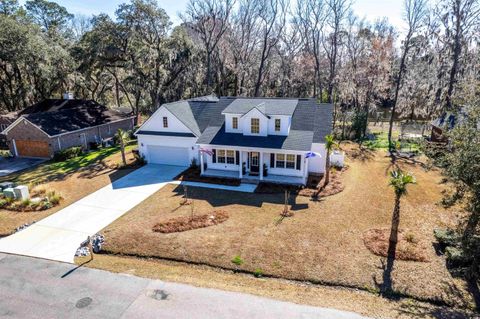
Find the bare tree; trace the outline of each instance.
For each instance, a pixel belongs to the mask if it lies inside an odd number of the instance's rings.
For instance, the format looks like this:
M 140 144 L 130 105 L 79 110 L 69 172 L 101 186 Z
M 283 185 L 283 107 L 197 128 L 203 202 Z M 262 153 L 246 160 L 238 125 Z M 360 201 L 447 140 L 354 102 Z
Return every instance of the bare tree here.
M 305 48 L 309 53 L 313 55 L 315 63 L 313 86 L 313 93 L 314 97 L 322 97 L 322 91 L 321 69 L 322 50 L 321 45 L 324 26 L 327 16 L 326 4 L 322 0 L 298 0 L 296 10 L 293 22 L 295 23 L 302 34 L 303 35 Z
M 182 18 L 193 30 L 199 34 L 204 46 L 206 53 L 206 75 L 205 77 L 208 91 L 212 89 L 212 56 L 219 42 L 228 28 L 230 17 L 236 0 L 190 0 L 185 14 Z
M 261 93 L 260 90 L 264 79 L 268 61 L 270 57 L 273 48 L 275 48 L 280 39 L 284 27 L 286 22 L 287 4 L 285 0 L 256 0 L 258 3 L 258 14 L 260 26 L 261 43 L 260 44 L 260 58 L 255 86 L 254 96 L 258 97 Z
M 390 153 L 393 149 L 392 132 L 393 126 L 393 122 L 395 115 L 398 98 L 406 66 L 406 60 L 412 45 L 412 40 L 417 31 L 419 30 L 423 23 L 427 13 L 427 0 L 405 0 L 405 19 L 408 24 L 407 34 L 404 39 L 403 44 L 398 73 L 395 82 L 395 90 L 394 97 L 389 124 L 388 140 Z
M 442 0 L 439 5 L 438 14 L 439 19 L 442 23 L 445 34 L 445 41 L 447 44 L 451 62 L 449 70 L 447 89 L 444 104 L 447 110 L 452 111 L 454 107 L 452 101 L 456 84 L 458 80 L 458 74 L 460 70 L 460 59 L 466 45 L 473 35 L 475 30 L 475 26 L 479 26 L 480 10 L 480 2 L 477 0 Z

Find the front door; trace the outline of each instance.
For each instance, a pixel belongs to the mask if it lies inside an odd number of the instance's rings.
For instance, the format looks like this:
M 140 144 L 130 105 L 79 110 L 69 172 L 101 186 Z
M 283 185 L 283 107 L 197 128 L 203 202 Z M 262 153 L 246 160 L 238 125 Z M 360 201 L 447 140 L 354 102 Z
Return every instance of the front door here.
M 259 152 L 250 152 L 250 173 L 257 174 L 259 173 Z

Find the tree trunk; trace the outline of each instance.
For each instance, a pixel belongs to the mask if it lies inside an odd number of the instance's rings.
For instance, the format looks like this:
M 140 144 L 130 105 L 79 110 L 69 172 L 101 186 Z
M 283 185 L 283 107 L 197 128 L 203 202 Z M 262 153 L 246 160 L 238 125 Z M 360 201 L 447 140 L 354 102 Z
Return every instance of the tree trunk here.
M 127 164 L 125 152 L 125 145 L 123 139 L 121 139 L 120 142 L 121 151 L 122 159 L 124 166 L 128 165 Z
M 326 158 L 325 175 L 324 186 L 325 186 L 329 183 L 330 177 L 330 150 L 327 150 L 326 154 Z
M 400 219 L 400 195 L 396 195 L 395 200 L 395 204 L 392 219 L 391 232 L 389 241 L 392 243 L 396 244 L 398 240 L 398 234 Z

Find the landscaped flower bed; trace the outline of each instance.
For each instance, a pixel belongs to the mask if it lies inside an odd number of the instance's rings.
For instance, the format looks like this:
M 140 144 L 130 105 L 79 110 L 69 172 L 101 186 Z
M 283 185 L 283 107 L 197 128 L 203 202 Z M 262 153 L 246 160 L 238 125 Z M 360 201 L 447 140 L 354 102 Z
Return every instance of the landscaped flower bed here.
M 4 209 L 12 211 L 22 212 L 26 212 L 41 211 L 46 210 L 58 205 L 62 198 L 55 191 L 51 191 L 47 192 L 44 189 L 39 191 L 32 192 L 32 198 L 24 200 L 16 200 L 9 198 L 4 197 L 0 197 L 0 209 Z
M 210 214 L 201 215 L 195 216 L 184 216 L 171 219 L 161 223 L 156 224 L 152 229 L 154 232 L 167 233 L 181 232 L 190 230 L 212 226 L 225 222 L 230 216 L 224 211 L 215 211 Z
M 189 168 L 177 176 L 176 175 L 175 180 L 200 182 L 207 183 L 224 185 L 229 186 L 238 186 L 242 183 L 240 179 L 231 178 L 227 178 L 200 176 L 200 168 Z
M 427 248 L 416 238 L 414 234 L 400 230 L 398 236 L 398 240 L 395 253 L 395 258 L 401 260 L 427 262 L 428 260 L 426 253 Z M 363 238 L 364 244 L 373 254 L 384 257 L 388 256 L 389 241 L 390 229 L 371 229 L 364 233 Z

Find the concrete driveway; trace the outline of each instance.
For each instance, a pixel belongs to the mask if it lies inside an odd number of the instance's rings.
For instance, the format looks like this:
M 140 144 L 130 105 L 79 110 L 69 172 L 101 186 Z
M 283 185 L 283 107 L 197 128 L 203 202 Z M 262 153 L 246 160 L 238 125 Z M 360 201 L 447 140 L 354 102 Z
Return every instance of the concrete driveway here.
M 17 157 L 11 158 L 6 158 L 0 157 L 0 177 L 4 176 L 23 170 L 34 167 L 43 162 L 48 159 L 30 158 L 21 158 Z
M 130 210 L 163 187 L 187 167 L 149 164 L 106 186 L 48 217 L 21 231 L 0 240 L 0 252 L 36 257 L 65 262 L 73 264 L 74 254 L 79 246 L 87 237 L 96 233 Z
M 0 317 L 17 318 L 161 318 L 194 318 L 198 319 L 217 318 L 276 318 L 359 319 L 366 318 L 354 313 L 331 309 L 299 305 L 241 293 L 227 292 L 215 289 L 200 288 L 186 285 L 147 279 L 129 275 L 117 274 L 89 268 L 76 268 L 72 265 L 39 259 L 0 254 Z

